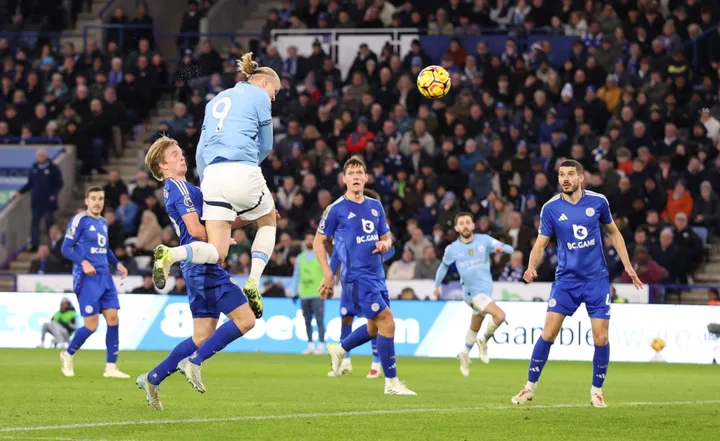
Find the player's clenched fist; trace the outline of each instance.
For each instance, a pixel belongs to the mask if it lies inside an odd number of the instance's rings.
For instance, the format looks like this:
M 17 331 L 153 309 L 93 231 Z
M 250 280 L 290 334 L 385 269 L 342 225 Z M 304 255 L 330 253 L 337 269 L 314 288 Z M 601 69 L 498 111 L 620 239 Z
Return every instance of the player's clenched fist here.
M 533 268 L 528 268 L 525 272 L 523 276 L 523 278 L 526 282 L 530 283 L 534 281 L 537 277 L 537 271 Z

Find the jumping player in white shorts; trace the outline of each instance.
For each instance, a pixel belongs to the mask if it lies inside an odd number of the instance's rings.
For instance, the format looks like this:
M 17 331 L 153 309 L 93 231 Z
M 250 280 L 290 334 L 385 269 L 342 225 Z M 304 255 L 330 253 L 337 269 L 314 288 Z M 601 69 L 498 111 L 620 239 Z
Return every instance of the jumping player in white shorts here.
M 435 296 L 440 297 L 439 288 L 450 266 L 455 263 L 460 275 L 466 302 L 473 310 L 471 324 L 466 336 L 465 349 L 458 354 L 461 374 L 466 377 L 469 375 L 470 358 L 469 353 L 477 340 L 481 361 L 486 364 L 490 361 L 487 352 L 487 342 L 493 335 L 495 331 L 505 320 L 505 313 L 492 299 L 493 280 L 490 270 L 490 255 L 494 253 L 513 253 L 513 248 L 485 234 L 473 234 L 475 224 L 471 213 L 461 212 L 456 215 L 455 222 L 455 229 L 459 235 L 458 239 L 446 247 L 442 262 L 436 273 L 435 282 Z M 478 334 L 484 318 L 488 314 L 492 316 L 484 335 L 478 339 Z
M 246 82 L 238 82 L 235 86 L 220 93 L 206 105 L 204 121 L 196 158 L 203 196 L 203 219 L 207 233 L 207 241 L 217 250 L 217 254 L 208 253 L 208 263 L 221 262 L 226 258 L 229 250 L 232 224 L 236 218 L 256 223 L 258 229 L 252 245 L 252 259 L 250 275 L 243 289 L 257 318 L 262 317 L 262 301 L 257 285 L 275 245 L 276 227 L 276 215 L 272 196 L 267 186 L 259 165 L 269 154 L 273 145 L 271 103 L 281 88 L 279 76 L 273 69 L 258 66 L 253 60 L 251 52 L 244 55 L 238 63 L 239 69 L 246 77 Z M 156 250 L 154 278 L 158 286 L 158 279 L 166 279 L 171 265 L 178 260 L 172 256 L 167 247 Z

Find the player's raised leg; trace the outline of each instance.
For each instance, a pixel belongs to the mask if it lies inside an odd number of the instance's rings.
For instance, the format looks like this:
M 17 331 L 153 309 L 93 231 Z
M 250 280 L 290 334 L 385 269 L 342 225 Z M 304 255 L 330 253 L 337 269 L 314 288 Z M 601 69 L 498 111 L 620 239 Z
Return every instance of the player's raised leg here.
M 176 262 L 180 262 L 198 264 L 213 264 L 221 262 L 217 249 L 213 244 L 199 241 L 185 245 L 174 247 L 169 247 L 165 245 L 158 245 L 154 251 L 153 276 L 153 281 L 159 289 L 164 289 L 168 278 L 171 266 Z
M 545 325 L 541 337 L 537 340 L 532 353 L 528 371 L 527 383 L 523 389 L 510 400 L 515 404 L 525 404 L 534 398 L 538 382 L 549 355 L 550 350 L 555 339 L 560 331 L 565 315 L 556 312 L 548 311 L 546 315 Z
M 201 368 L 202 363 L 221 351 L 229 344 L 241 337 L 252 329 L 255 324 L 255 315 L 251 309 L 246 298 L 237 286 L 237 290 L 226 294 L 218 301 L 218 307 L 222 309 L 229 320 L 219 327 L 205 343 L 198 347 L 197 351 L 179 363 L 178 368 L 192 386 L 203 394 L 207 390 L 202 381 Z
M 173 373 L 178 370 L 178 364 L 184 359 L 192 355 L 197 349 L 201 345 L 211 336 L 217 327 L 218 318 L 204 317 L 202 318 L 193 318 L 193 336 L 179 343 L 163 361 L 150 371 L 139 376 L 136 381 L 137 386 L 144 391 L 146 395 L 146 399 L 150 407 L 154 410 L 163 410 L 163 406 L 160 400 L 159 387 L 162 382 Z

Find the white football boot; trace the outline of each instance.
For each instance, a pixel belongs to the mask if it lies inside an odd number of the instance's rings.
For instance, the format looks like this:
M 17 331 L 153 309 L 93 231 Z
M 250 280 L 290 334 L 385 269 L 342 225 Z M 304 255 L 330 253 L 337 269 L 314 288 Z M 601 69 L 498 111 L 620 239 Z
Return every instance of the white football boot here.
M 462 351 L 457 354 L 457 358 L 460 363 L 460 370 L 461 374 L 465 377 L 469 377 L 469 367 L 471 363 L 471 360 L 468 352 Z

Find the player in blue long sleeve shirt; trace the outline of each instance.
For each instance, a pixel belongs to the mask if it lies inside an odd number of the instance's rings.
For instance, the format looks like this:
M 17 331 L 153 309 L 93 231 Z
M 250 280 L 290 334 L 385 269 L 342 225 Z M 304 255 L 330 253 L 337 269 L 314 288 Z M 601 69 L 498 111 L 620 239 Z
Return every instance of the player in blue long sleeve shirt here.
M 481 361 L 487 364 L 489 360 L 487 353 L 487 341 L 491 338 L 495 331 L 505 321 L 505 313 L 492 299 L 493 280 L 490 268 L 490 256 L 494 253 L 504 253 L 509 254 L 513 252 L 513 248 L 487 235 L 473 233 L 475 224 L 471 213 L 461 212 L 456 215 L 454 228 L 460 236 L 457 240 L 446 247 L 442 262 L 436 273 L 435 282 L 435 296 L 440 297 L 439 288 L 450 266 L 455 263 L 462 283 L 465 301 L 473 310 L 470 327 L 466 336 L 465 348 L 457 355 L 460 362 L 460 370 L 463 376 L 468 376 L 470 362 L 469 353 L 477 340 Z M 488 314 L 492 316 L 492 320 L 488 323 L 484 335 L 478 338 L 478 334 L 484 318 Z
M 357 313 L 351 294 L 350 290 L 345 288 L 345 266 L 341 265 L 341 249 L 337 249 L 338 253 L 333 250 L 330 260 L 330 267 L 333 274 L 337 274 L 339 267 L 340 271 L 340 281 L 342 288 L 340 301 L 341 325 L 341 333 L 340 340 L 345 339 L 352 331 L 352 324 Z M 373 358 L 370 370 L 366 378 L 379 378 L 381 368 L 379 355 L 377 351 L 377 338 L 371 339 Z M 347 352 L 340 369 L 342 375 L 348 374 L 352 372 L 352 366 L 350 352 Z M 383 262 L 385 262 L 393 257 L 395 253 L 395 249 L 393 245 L 390 250 L 382 255 Z M 379 197 L 377 193 L 369 189 L 364 189 L 364 196 L 375 199 Z M 331 377 L 337 375 L 331 370 L 327 375 Z
M 87 211 L 76 215 L 69 224 L 61 250 L 64 256 L 73 262 L 73 287 L 77 296 L 84 325 L 76 331 L 66 351 L 60 352 L 61 370 L 64 375 L 70 377 L 74 376 L 73 355 L 97 329 L 100 313 L 104 314 L 107 324 L 106 344 L 107 350 L 104 378 L 128 378 L 130 376 L 118 370 L 116 366 L 119 344 L 118 294 L 112 276 L 109 265 L 115 265 L 122 278 L 127 277 L 127 270 L 108 247 L 108 226 L 106 221 L 101 215 L 104 205 L 105 193 L 101 187 L 92 187 L 87 190 L 85 200 Z
M 258 228 L 252 246 L 252 258 L 250 274 L 243 290 L 251 301 L 251 306 L 259 318 L 261 313 L 257 302 L 252 300 L 260 298 L 258 282 L 274 248 L 276 233 L 276 218 L 273 199 L 262 173 L 260 164 L 272 150 L 273 140 L 271 105 L 281 87 L 280 79 L 275 71 L 267 67 L 259 67 L 249 51 L 238 63 L 239 69 L 247 79 L 220 93 L 207 103 L 196 158 L 203 196 L 203 216 L 208 242 L 216 248 L 220 262 L 226 258 L 229 250 L 231 225 L 236 218 L 255 223 Z M 167 266 L 168 254 L 159 254 L 159 266 Z

